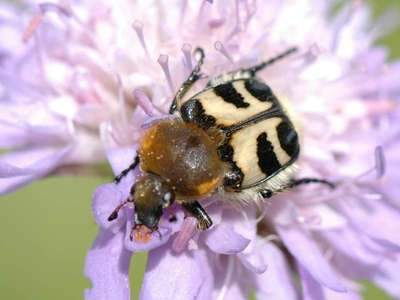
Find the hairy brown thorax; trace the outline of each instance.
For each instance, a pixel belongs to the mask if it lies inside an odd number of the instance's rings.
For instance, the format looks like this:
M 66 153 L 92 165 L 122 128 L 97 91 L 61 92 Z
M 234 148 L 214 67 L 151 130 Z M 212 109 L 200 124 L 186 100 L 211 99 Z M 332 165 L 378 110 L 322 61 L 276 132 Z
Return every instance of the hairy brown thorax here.
M 175 192 L 178 201 L 188 201 L 208 196 L 220 186 L 226 169 L 225 165 L 220 159 L 217 152 L 217 148 L 221 141 L 221 137 L 215 134 L 208 133 L 194 124 L 189 123 L 185 123 L 181 120 L 178 119 L 174 120 L 166 120 L 154 125 L 147 130 L 142 138 L 139 154 L 141 161 L 141 168 L 144 172 L 157 174 L 165 180 L 172 188 Z

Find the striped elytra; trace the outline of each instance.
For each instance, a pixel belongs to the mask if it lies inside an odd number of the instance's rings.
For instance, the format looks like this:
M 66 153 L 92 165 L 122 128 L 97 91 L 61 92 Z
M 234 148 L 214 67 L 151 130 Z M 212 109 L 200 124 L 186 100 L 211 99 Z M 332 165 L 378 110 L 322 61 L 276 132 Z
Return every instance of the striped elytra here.
M 186 122 L 196 124 L 205 130 L 212 128 L 218 128 L 225 136 L 225 141 L 219 146 L 218 151 L 221 160 L 225 161 L 230 167 L 225 177 L 224 188 L 228 191 L 241 191 L 264 183 L 292 165 L 297 159 L 300 147 L 296 130 L 281 104 L 268 85 L 254 78 L 245 78 L 230 81 L 205 89 L 180 105 L 180 112 L 182 119 Z

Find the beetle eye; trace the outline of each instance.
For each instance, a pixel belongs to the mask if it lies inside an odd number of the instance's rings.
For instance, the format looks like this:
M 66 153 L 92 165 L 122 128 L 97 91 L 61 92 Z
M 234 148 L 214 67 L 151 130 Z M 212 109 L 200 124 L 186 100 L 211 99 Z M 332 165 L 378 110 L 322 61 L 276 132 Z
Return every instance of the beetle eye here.
M 168 192 L 164 194 L 162 198 L 162 204 L 163 208 L 165 208 L 169 206 L 173 203 L 174 199 L 174 194 L 172 192 Z

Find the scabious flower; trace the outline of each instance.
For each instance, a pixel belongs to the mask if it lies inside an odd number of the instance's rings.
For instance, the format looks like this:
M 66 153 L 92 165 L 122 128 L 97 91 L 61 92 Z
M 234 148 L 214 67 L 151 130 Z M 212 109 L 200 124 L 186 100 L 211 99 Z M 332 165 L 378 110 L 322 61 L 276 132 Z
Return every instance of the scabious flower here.
M 194 218 L 187 217 L 177 204 L 164 212 L 159 233 L 155 232 L 146 244 L 130 238 L 134 207 L 125 207 L 116 221 L 106 220 L 117 205 L 126 199 L 139 170 L 132 172 L 117 185 L 112 183 L 98 187 L 93 196 L 93 211 L 100 232 L 87 256 L 85 273 L 94 285 L 85 291 L 85 299 L 130 299 L 128 274 L 131 255 L 139 251 L 149 251 L 149 259 L 140 294 L 141 299 L 245 299 L 253 291 L 259 299 L 360 299 L 361 288 L 356 282 L 361 279 L 371 280 L 395 297 L 400 297 L 399 259 L 400 241 L 400 191 L 397 180 L 399 166 L 399 132 L 400 64 L 386 62 L 387 50 L 372 44 L 386 29 L 388 19 L 371 26 L 369 8 L 361 1 L 346 2 L 336 14 L 333 9 L 337 1 L 144 1 L 84 1 L 42 4 L 22 29 L 8 8 L 3 22 L 13 35 L 19 33 L 25 41 L 12 46 L 2 45 L 1 94 L 3 101 L 1 146 L 13 149 L 2 157 L 2 180 L 7 191 L 29 181 L 74 164 L 84 167 L 106 156 L 116 175 L 131 163 L 140 137 L 147 125 L 166 117 L 171 99 L 194 65 L 192 50 L 197 46 L 204 47 L 206 58 L 203 73 L 210 78 L 224 72 L 252 65 L 294 46 L 299 47 L 299 52 L 260 72 L 259 76 L 269 84 L 280 99 L 287 99 L 302 136 L 302 146 L 297 177 L 322 177 L 336 183 L 335 190 L 313 185 L 286 191 L 263 203 L 235 206 L 227 199 L 215 196 L 204 201 L 215 226 L 205 232 L 197 232 Z M 32 161 L 34 152 L 48 149 L 50 154 Z M 195 85 L 193 93 L 204 88 L 204 80 Z M 67 151 L 57 159 L 51 158 L 61 150 Z M 21 150 L 27 155 L 16 160 Z

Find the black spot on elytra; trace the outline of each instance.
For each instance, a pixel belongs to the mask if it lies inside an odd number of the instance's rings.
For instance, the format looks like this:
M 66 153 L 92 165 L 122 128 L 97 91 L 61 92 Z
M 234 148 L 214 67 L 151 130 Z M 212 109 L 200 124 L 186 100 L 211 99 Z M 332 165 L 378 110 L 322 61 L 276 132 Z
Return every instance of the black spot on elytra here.
M 228 162 L 230 166 L 230 170 L 225 174 L 224 181 L 223 183 L 224 187 L 230 188 L 236 190 L 240 190 L 244 177 L 244 175 L 240 168 L 238 167 L 233 159 L 234 150 L 232 146 L 230 144 L 226 143 L 218 147 L 217 151 L 219 156 L 222 161 Z
M 216 95 L 220 97 L 226 102 L 233 104 L 235 107 L 240 108 L 247 108 L 250 104 L 244 101 L 244 99 L 242 95 L 236 91 L 236 90 L 231 82 L 228 82 L 214 87 L 214 91 Z
M 268 139 L 266 133 L 264 132 L 257 137 L 257 148 L 258 164 L 262 172 L 268 176 L 272 175 L 282 167 L 277 158 L 272 144 Z
M 277 133 L 281 148 L 291 157 L 295 157 L 299 153 L 299 149 L 298 136 L 294 128 L 288 122 L 284 121 L 277 126 Z
M 269 101 L 273 101 L 275 98 L 269 86 L 257 80 L 253 79 L 248 79 L 250 80 L 246 80 L 245 85 L 246 90 L 254 97 L 260 101 L 263 102 Z
M 207 129 L 215 125 L 216 121 L 216 120 L 213 116 L 207 115 L 206 116 L 205 111 L 202 105 L 199 100 L 195 99 L 191 99 L 184 103 L 180 109 L 180 113 L 182 118 L 185 122 L 189 122 L 197 124 L 199 126 L 204 129 Z

